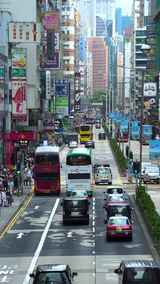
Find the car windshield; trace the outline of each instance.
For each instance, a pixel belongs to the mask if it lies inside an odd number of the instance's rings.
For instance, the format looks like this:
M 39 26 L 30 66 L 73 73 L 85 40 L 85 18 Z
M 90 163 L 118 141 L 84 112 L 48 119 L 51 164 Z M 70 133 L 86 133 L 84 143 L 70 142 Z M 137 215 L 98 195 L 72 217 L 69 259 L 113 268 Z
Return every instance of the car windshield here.
M 127 272 L 126 276 L 127 280 L 126 283 L 131 284 L 137 284 L 135 283 L 144 284 L 156 284 L 160 283 L 160 270 L 155 268 L 130 268 L 126 270 L 128 271 Z
M 118 194 L 120 195 L 116 194 L 114 195 L 109 196 L 109 201 L 123 201 L 124 199 L 123 195 Z
M 104 175 L 108 175 L 110 172 L 109 168 L 101 167 L 99 167 L 98 170 L 98 174 Z
M 119 225 L 117 226 L 129 225 L 129 221 L 128 218 L 110 218 L 108 222 L 109 225 Z
M 64 284 L 69 284 L 69 278 L 68 280 L 67 276 L 65 272 L 59 272 L 51 271 L 49 272 L 41 272 L 37 274 L 39 275 L 37 275 L 35 284 L 62 284 L 66 283 Z
M 146 171 L 150 173 L 155 173 L 159 174 L 159 169 L 156 167 L 149 167 L 149 169 L 148 167 Z
M 131 212 L 131 210 L 129 206 L 113 205 L 113 203 L 110 207 L 109 205 L 107 209 L 109 215 L 111 216 L 111 215 L 113 216 L 119 214 L 125 216 L 129 216 Z
M 66 200 L 64 201 L 64 205 L 66 209 L 69 208 L 79 208 L 83 209 L 81 208 L 86 208 L 88 204 L 88 200 L 86 199 L 82 200 Z

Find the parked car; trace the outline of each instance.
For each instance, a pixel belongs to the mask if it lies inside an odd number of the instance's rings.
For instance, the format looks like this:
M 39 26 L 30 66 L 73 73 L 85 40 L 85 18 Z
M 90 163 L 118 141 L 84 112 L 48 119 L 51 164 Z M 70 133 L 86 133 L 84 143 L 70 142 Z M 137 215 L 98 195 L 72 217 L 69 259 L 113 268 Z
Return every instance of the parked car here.
M 131 284 L 129 283 L 138 284 L 159 284 L 160 282 L 160 263 L 155 261 L 149 260 L 145 260 L 141 259 L 143 260 L 136 260 L 122 261 L 117 269 L 114 270 L 115 273 L 118 274 L 119 280 L 118 284 Z
M 95 184 L 112 184 L 112 175 L 111 168 L 107 166 L 107 167 L 103 165 L 102 166 L 98 166 L 96 169 L 94 177 L 95 177 Z
M 93 141 L 88 141 L 85 143 L 85 147 L 88 148 L 95 148 L 95 142 Z
M 69 147 L 70 149 L 75 148 L 79 147 L 78 146 L 78 145 L 77 141 L 70 141 L 69 143 Z
M 31 274 L 30 275 L 31 278 L 33 278 L 33 284 L 45 284 L 43 283 L 49 284 L 53 283 L 66 284 L 72 284 L 74 278 L 77 274 L 76 272 L 72 272 L 70 267 L 69 265 L 61 264 L 46 264 L 44 265 L 38 265 L 35 271 Z
M 80 222 L 88 225 L 89 223 L 89 207 L 90 203 L 87 197 L 69 196 L 71 197 L 66 197 L 63 199 L 61 204 L 63 209 L 63 224 L 65 225 L 76 222 Z
M 160 180 L 160 170 L 158 166 L 159 165 L 155 165 L 151 164 L 153 165 L 147 166 L 144 168 L 143 167 L 142 174 L 142 178 L 144 183 L 155 183 L 159 184 Z
M 106 240 L 108 241 L 114 238 L 124 238 L 131 241 L 132 239 L 132 224 L 129 219 L 128 217 L 124 216 L 114 216 L 109 218 L 106 227 Z

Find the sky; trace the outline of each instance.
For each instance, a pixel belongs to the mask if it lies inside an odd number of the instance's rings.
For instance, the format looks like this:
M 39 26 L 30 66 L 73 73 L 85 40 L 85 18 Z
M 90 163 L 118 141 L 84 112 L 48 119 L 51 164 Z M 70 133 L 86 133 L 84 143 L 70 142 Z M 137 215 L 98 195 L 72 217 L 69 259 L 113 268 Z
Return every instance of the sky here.
M 116 5 L 117 7 L 121 7 L 123 12 L 121 12 L 125 15 L 130 15 L 131 14 L 132 4 L 132 0 L 116 0 Z

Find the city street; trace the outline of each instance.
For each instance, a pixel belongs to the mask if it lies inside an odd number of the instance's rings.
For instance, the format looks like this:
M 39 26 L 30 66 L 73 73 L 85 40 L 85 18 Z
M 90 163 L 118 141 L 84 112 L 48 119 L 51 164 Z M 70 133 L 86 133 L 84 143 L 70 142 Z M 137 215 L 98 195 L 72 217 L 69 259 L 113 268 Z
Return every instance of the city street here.
M 135 214 L 133 240 L 132 242 L 122 241 L 118 241 L 106 242 L 105 237 L 104 211 L 103 206 L 104 198 L 103 193 L 105 186 L 94 186 L 95 195 L 91 201 L 90 212 L 90 226 L 84 225 L 63 226 L 62 221 L 62 211 L 60 198 L 50 196 L 40 197 L 34 197 L 30 205 L 16 224 L 5 236 L 0 243 L 0 283 L 13 283 L 20 284 L 33 283 L 29 279 L 28 274 L 32 272 L 34 265 L 52 263 L 63 263 L 70 264 L 73 271 L 77 271 L 78 275 L 75 279 L 75 283 L 79 284 L 86 283 L 92 284 L 99 283 L 103 284 L 107 283 L 118 284 L 117 275 L 112 272 L 119 264 L 122 259 L 152 259 L 151 250 L 146 241 L 145 236 L 140 223 Z M 113 175 L 113 183 L 121 183 L 121 179 L 118 172 L 115 162 L 107 141 L 98 141 L 96 133 L 96 146 L 92 156 L 95 158 L 106 159 L 111 166 Z M 63 196 L 65 189 L 65 157 L 67 150 L 66 146 L 61 154 L 62 164 L 62 180 Z M 128 190 L 129 195 L 134 195 L 134 188 Z

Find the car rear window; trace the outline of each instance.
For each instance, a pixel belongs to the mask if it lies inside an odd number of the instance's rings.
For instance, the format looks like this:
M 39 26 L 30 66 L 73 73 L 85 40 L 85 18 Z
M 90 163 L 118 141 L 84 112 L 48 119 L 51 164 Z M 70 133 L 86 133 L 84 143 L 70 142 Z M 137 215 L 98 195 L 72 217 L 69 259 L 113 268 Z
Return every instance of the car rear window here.
M 159 284 L 160 282 L 160 270 L 156 268 L 131 268 L 127 269 L 126 277 L 127 279 L 126 283 L 136 284 L 136 283 L 153 284 Z
M 121 188 L 109 188 L 107 191 L 108 194 L 112 194 L 116 193 L 121 194 L 123 193 L 123 189 Z
M 129 221 L 128 218 L 110 218 L 108 224 L 113 225 L 120 225 L 118 226 L 122 225 L 120 226 L 125 225 L 129 225 Z

